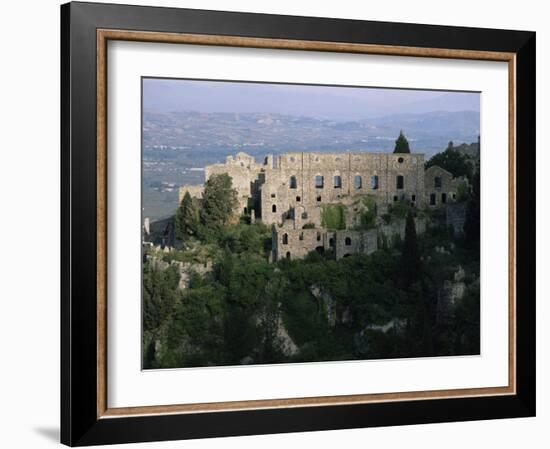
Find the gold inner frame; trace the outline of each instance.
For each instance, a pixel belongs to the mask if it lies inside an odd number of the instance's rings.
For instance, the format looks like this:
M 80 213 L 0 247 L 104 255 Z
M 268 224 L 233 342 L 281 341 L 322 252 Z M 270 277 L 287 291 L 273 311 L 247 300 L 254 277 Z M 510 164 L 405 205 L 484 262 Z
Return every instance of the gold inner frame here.
M 186 34 L 106 29 L 97 29 L 97 214 L 97 418 L 108 418 L 132 415 L 144 415 L 178 413 L 190 413 L 253 409 L 338 405 L 395 401 L 505 395 L 516 394 L 516 257 L 515 253 L 516 237 L 516 180 L 515 176 L 516 144 L 515 136 L 516 120 L 515 102 L 516 86 L 515 69 L 516 53 L 399 46 L 260 38 L 214 35 Z M 224 402 L 108 408 L 107 394 L 107 178 L 107 44 L 109 40 L 241 47 L 352 53 L 420 57 L 499 61 L 508 63 L 509 83 L 509 150 L 509 269 L 509 324 L 508 386 L 495 387 L 368 394 L 237 401 Z

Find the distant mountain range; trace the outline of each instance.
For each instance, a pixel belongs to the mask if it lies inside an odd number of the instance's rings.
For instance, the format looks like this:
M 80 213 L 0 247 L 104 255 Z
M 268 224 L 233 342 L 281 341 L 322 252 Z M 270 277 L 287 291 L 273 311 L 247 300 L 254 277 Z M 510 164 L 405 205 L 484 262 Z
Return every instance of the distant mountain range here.
M 429 154 L 443 150 L 450 139 L 456 142 L 471 142 L 476 140 L 479 133 L 479 111 L 433 112 L 418 114 L 406 113 L 354 121 L 337 121 L 269 113 L 233 113 L 163 112 L 145 109 L 143 125 L 144 147 L 150 149 L 218 151 L 225 149 L 229 153 L 236 151 L 247 151 L 253 155 L 293 151 L 339 151 L 352 150 L 391 151 L 396 137 L 402 129 L 410 142 L 412 150 Z
M 407 113 L 357 121 L 338 121 L 271 113 L 231 113 L 161 112 L 146 109 L 143 118 L 143 215 L 154 219 L 170 216 L 177 206 L 177 186 L 184 184 L 199 184 L 204 182 L 203 168 L 207 165 L 224 161 L 228 155 L 243 151 L 262 161 L 266 154 L 278 154 L 291 151 L 370 151 L 392 152 L 396 139 L 401 128 L 409 139 L 411 151 L 425 153 L 427 159 L 435 153 L 445 150 L 451 140 L 457 147 L 462 143 L 477 142 L 479 131 L 479 113 L 474 111 Z

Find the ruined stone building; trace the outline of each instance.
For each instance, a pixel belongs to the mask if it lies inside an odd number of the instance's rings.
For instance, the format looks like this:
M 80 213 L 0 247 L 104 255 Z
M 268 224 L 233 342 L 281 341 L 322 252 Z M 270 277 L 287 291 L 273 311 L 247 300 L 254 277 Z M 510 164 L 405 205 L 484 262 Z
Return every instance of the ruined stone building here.
M 371 207 L 376 207 L 379 214 L 384 213 L 391 204 L 404 202 L 414 207 L 435 206 L 455 200 L 460 179 L 455 181 L 450 173 L 438 167 L 424 168 L 424 155 L 416 153 L 404 154 L 372 153 L 331 153 L 299 152 L 287 153 L 276 156 L 268 155 L 262 163 L 257 163 L 253 157 L 241 152 L 234 157 L 229 155 L 224 163 L 205 167 L 205 180 L 215 174 L 228 173 L 238 194 L 238 209 L 236 213 L 250 216 L 272 226 L 273 249 L 272 260 L 284 258 L 302 258 L 308 253 L 315 250 L 321 252 L 332 250 L 338 259 L 357 252 L 371 253 L 377 249 L 379 237 L 385 233 L 403 234 L 404 230 L 404 221 L 395 228 L 359 230 L 358 219 Z M 329 229 L 323 221 L 323 215 L 329 205 L 341 205 L 344 225 L 337 230 Z M 202 197 L 202 186 L 181 186 L 180 191 L 180 202 L 187 190 L 194 197 Z M 425 224 L 417 221 L 421 232 Z
M 432 206 L 436 206 L 450 202 L 454 202 L 456 200 L 459 193 L 460 186 L 464 184 L 465 180 L 464 178 L 454 178 L 452 174 L 439 166 L 432 166 L 425 170 L 424 176 L 425 184 L 425 200 L 427 205 Z

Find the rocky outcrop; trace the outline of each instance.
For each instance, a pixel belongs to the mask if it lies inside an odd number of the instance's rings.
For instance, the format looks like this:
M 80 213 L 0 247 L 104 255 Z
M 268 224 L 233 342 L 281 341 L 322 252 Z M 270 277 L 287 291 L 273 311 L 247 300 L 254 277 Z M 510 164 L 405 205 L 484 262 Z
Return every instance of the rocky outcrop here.
M 283 352 L 286 356 L 290 356 L 294 355 L 298 352 L 298 348 L 290 336 L 281 318 L 279 320 L 276 335 L 281 344 L 281 348 Z
M 438 293 L 437 312 L 437 321 L 440 323 L 450 319 L 452 311 L 459 301 L 464 298 L 467 288 L 465 282 L 465 270 L 459 265 L 453 276 L 453 279 L 444 281 L 443 286 Z
M 209 260 L 204 263 L 197 263 L 185 262 L 174 260 L 170 262 L 164 261 L 160 256 L 152 255 L 148 255 L 147 257 L 152 267 L 159 270 L 165 270 L 172 266 L 178 270 L 180 277 L 178 288 L 180 290 L 184 290 L 189 287 L 189 282 L 192 274 L 197 273 L 203 275 L 211 271 L 213 267 L 212 261 Z
M 462 203 L 448 204 L 446 208 L 446 224 L 448 227 L 452 227 L 455 236 L 459 236 L 463 235 L 464 231 L 464 226 L 466 218 L 467 203 L 462 201 Z

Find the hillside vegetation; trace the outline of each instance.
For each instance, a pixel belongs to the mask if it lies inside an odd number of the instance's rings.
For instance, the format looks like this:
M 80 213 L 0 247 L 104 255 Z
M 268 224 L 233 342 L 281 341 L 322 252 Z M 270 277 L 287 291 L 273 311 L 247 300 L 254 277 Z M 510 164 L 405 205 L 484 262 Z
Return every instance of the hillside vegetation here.
M 250 224 L 247 216 L 238 223 L 228 221 L 228 204 L 235 200 L 230 180 L 219 178 L 207 184 L 203 204 L 184 198 L 176 219 L 179 247 L 166 253 L 150 248 L 146 250 L 143 268 L 143 358 L 145 368 L 161 368 L 387 358 L 479 354 L 479 187 L 469 193 L 466 236 L 457 238 L 445 225 L 438 211 L 415 211 L 429 217 L 431 224 L 422 236 L 416 235 L 412 208 L 397 204 L 385 219 L 389 221 L 404 215 L 407 220 L 405 238 L 395 240 L 390 246 L 386 241 L 373 255 L 357 254 L 338 260 L 329 252 L 323 255 L 313 252 L 303 260 L 284 260 L 270 264 L 271 230 L 259 222 Z M 337 205 L 323 211 L 324 224 L 329 228 L 340 229 L 344 215 Z M 372 227 L 372 218 L 365 217 L 364 227 Z

